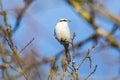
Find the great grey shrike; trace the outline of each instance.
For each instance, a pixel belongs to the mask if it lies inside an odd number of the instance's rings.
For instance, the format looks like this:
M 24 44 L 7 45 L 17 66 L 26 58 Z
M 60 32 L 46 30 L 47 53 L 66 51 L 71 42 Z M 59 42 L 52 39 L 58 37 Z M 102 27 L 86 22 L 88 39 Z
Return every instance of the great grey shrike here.
M 70 58 L 69 50 L 68 49 L 70 41 L 70 30 L 68 24 L 70 21 L 70 20 L 63 18 L 59 20 L 56 25 L 54 32 L 55 38 L 64 46 L 65 50 L 65 54 L 67 62 L 70 63 L 71 59 Z

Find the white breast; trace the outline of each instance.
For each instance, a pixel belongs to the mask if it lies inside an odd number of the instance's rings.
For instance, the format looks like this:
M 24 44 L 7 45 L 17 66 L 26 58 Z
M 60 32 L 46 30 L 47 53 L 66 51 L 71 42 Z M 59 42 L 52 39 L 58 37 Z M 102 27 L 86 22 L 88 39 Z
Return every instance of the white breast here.
M 59 41 L 64 40 L 68 42 L 70 41 L 70 30 L 68 26 L 68 22 L 58 22 L 56 25 L 55 31 L 55 35 L 56 37 Z

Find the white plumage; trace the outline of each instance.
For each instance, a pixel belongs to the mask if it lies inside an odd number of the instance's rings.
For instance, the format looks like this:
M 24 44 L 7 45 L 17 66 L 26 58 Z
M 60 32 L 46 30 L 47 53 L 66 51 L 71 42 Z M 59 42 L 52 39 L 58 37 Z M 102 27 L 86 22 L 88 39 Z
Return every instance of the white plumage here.
M 60 19 L 56 25 L 55 30 L 55 36 L 60 43 L 64 44 L 68 44 L 70 41 L 70 30 L 68 24 L 69 20 L 67 19 L 63 19 L 65 18 L 61 19 Z

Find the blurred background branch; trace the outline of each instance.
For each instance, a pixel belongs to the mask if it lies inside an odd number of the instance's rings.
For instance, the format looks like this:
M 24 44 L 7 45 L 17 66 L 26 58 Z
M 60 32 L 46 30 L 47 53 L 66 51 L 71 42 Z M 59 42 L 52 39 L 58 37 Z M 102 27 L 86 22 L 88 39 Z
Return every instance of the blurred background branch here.
M 15 26 L 12 31 L 14 34 L 18 29 L 22 19 L 23 18 L 25 13 L 34 0 L 24 0 L 25 5 L 24 6 L 21 10 L 17 17 L 16 23 Z

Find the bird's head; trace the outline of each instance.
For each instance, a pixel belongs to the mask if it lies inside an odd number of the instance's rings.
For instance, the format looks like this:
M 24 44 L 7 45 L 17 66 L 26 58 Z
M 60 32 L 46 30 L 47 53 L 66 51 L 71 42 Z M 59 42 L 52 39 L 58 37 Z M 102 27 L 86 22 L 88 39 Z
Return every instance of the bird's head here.
M 58 21 L 59 22 L 71 22 L 71 21 L 65 18 L 63 18 Z

